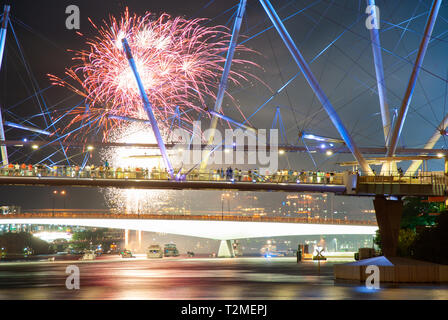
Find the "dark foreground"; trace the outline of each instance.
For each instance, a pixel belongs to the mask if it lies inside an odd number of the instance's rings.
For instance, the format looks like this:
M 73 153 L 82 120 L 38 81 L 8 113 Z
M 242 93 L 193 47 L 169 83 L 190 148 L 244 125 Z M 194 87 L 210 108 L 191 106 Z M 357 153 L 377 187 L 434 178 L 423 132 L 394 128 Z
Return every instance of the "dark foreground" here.
M 93 261 L 82 262 L 78 261 L 34 262 L 0 263 L 0 299 L 207 299 L 383 299 L 437 299 L 448 300 L 448 285 L 417 284 L 395 285 L 382 284 L 379 290 L 368 289 L 361 283 L 335 282 L 333 278 L 333 264 L 342 262 L 326 262 L 321 264 L 319 276 L 317 263 L 311 262 L 296 263 L 295 258 L 237 258 L 233 259 L 201 258 L 169 258 L 148 260 L 142 256 L 132 259 L 122 259 L 116 256 L 109 256 Z M 77 265 L 80 270 L 80 290 L 67 290 L 65 284 L 67 276 L 65 272 L 67 265 Z

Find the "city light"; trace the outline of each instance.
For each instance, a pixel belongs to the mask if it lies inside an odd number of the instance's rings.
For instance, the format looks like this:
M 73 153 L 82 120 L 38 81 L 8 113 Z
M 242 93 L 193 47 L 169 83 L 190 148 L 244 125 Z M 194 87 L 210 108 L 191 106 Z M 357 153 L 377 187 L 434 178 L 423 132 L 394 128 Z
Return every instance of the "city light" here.
M 68 241 L 72 239 L 72 234 L 65 232 L 38 232 L 40 233 L 35 233 L 32 235 L 38 238 L 47 242 L 52 242 L 58 239 L 63 239 L 67 241 Z
M 329 156 L 333 155 L 333 151 L 331 150 L 327 150 L 326 153 L 327 156 Z
M 34 144 L 32 145 L 32 149 L 36 150 L 40 147 L 38 145 Z

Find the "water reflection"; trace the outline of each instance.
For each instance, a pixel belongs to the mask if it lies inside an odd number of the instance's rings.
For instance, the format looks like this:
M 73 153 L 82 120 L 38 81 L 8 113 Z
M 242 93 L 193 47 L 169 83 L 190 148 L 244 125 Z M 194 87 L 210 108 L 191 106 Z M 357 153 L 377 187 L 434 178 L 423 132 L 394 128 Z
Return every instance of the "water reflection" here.
M 165 259 L 157 260 L 137 259 L 133 261 L 113 260 L 98 261 L 94 263 L 73 262 L 38 264 L 0 264 L 0 299 L 162 299 L 275 299 L 443 299 L 448 300 L 448 285 L 382 284 L 379 290 L 368 289 L 360 283 L 333 281 L 333 262 L 322 263 L 319 276 L 316 264 L 306 262 L 297 264 L 294 258 L 275 258 L 268 260 L 260 258 L 212 259 L 182 259 Z M 79 265 L 81 278 L 81 290 L 71 290 L 65 288 L 66 275 L 65 270 L 66 266 L 71 263 Z

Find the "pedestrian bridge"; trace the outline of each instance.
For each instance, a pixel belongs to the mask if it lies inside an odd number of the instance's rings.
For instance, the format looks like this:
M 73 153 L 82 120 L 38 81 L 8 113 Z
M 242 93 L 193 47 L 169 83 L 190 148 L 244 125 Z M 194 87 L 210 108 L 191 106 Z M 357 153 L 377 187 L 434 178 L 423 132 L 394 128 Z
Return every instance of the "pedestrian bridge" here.
M 190 215 L 118 214 L 47 212 L 44 213 L 29 213 L 0 215 L 0 224 L 63 225 L 123 229 L 165 233 L 221 240 L 232 240 L 250 238 L 303 235 L 326 235 L 351 234 L 374 235 L 378 227 L 375 222 L 331 219 L 276 217 L 262 217 L 203 215 Z
M 76 172 L 40 171 L 30 170 L 28 171 L 3 171 L 0 175 L 0 185 L 61 186 L 106 187 L 147 189 L 196 190 L 224 190 L 257 191 L 308 192 L 328 192 L 342 195 L 365 196 L 385 195 L 404 196 L 445 196 L 447 188 L 447 177 L 442 173 L 423 173 L 417 176 L 404 177 L 394 176 L 360 176 L 350 172 L 334 173 L 329 177 L 311 174 L 258 176 L 244 174 L 237 178 L 223 178 L 211 173 L 192 174 L 182 177 L 178 180 L 168 180 L 167 175 L 162 173 L 153 174 L 142 171 L 110 172 Z

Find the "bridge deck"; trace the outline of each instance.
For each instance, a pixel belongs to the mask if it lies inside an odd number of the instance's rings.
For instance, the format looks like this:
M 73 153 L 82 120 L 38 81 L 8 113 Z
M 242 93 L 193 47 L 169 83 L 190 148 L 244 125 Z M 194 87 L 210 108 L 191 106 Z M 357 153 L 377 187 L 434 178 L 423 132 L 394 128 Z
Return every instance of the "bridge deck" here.
M 389 195 L 416 196 L 445 196 L 446 194 L 447 183 L 445 175 L 435 174 L 431 175 L 419 176 L 406 176 L 402 177 L 398 176 L 363 176 L 359 177 L 356 193 L 359 195 Z
M 334 173 L 330 176 L 324 176 L 323 172 L 313 173 L 296 173 L 292 175 L 281 175 L 277 174 L 268 176 L 252 175 L 246 172 L 236 177 L 224 178 L 214 173 L 191 173 L 179 181 L 170 181 L 164 172 L 131 171 L 119 172 L 110 171 L 96 172 L 87 172 L 39 170 L 9 170 L 1 169 L 0 174 L 0 185 L 26 185 L 49 186 L 109 187 L 146 189 L 197 190 L 224 190 L 257 191 L 308 192 L 327 192 L 344 195 L 364 196 L 385 195 L 410 196 L 445 196 L 447 188 L 447 177 L 442 174 L 429 173 L 413 177 L 383 176 L 355 176 L 357 180 L 356 187 L 348 192 L 346 186 L 349 180 L 349 173 Z
M 261 182 L 219 181 L 208 180 L 190 181 L 175 181 L 163 180 L 126 178 L 122 179 L 98 178 L 76 178 L 54 177 L 33 177 L 11 176 L 0 176 L 0 185 L 29 185 L 52 186 L 69 186 L 92 187 L 106 187 L 127 188 L 150 189 L 163 189 L 182 190 L 186 189 L 197 190 L 229 190 L 252 191 L 278 191 L 301 192 L 330 192 L 339 194 L 343 194 L 347 188 L 343 185 L 339 184 L 312 183 L 268 182 Z

